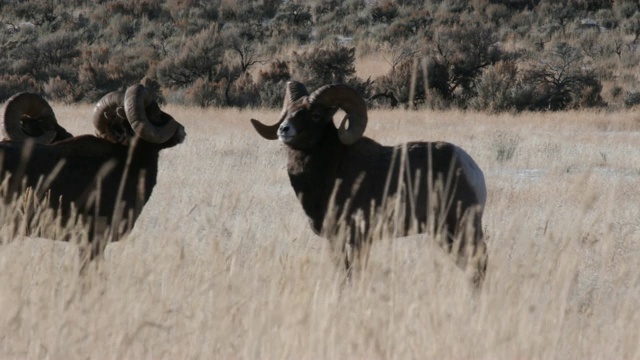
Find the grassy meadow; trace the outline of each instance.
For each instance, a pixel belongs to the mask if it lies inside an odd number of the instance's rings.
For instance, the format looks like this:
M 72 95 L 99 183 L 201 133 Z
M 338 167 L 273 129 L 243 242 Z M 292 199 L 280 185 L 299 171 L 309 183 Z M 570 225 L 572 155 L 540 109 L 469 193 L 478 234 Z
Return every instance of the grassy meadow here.
M 465 148 L 484 170 L 489 194 L 484 221 L 489 253 L 488 274 L 480 294 L 474 294 L 462 273 L 445 253 L 423 235 L 375 243 L 368 268 L 352 283 L 344 287 L 330 256 L 327 242 L 313 234 L 286 177 L 286 157 L 279 142 L 260 139 L 249 123 L 251 117 L 275 123 L 278 111 L 164 107 L 187 128 L 187 141 L 162 153 L 158 183 L 134 229 L 123 241 L 108 245 L 106 259 L 83 278 L 78 277 L 77 246 L 36 238 L 14 237 L 8 229 L 0 230 L 0 357 L 4 359 L 182 359 L 391 359 L 640 358 L 640 145 L 640 115 L 632 112 L 577 112 L 491 115 L 471 112 L 371 111 L 366 135 L 387 145 L 412 140 L 446 140 Z M 52 105 L 59 120 L 72 134 L 93 133 L 90 106 Z M 4 207 L 0 215 L 8 217 L 12 210 Z

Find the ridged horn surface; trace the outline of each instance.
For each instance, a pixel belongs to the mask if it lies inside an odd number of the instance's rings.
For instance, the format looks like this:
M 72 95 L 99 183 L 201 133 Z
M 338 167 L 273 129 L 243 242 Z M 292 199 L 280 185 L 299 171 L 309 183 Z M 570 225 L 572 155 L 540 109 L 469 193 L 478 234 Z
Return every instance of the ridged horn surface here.
M 309 97 L 309 101 L 312 105 L 317 104 L 329 108 L 339 107 L 347 114 L 340 123 L 338 135 L 341 142 L 347 145 L 353 144 L 361 138 L 366 128 L 368 119 L 366 104 L 364 100 L 356 90 L 345 84 L 333 84 L 323 86 L 312 93 Z M 350 127 L 345 126 L 348 120 Z
M 28 139 L 33 139 L 36 143 L 48 144 L 52 143 L 57 134 L 56 128 L 66 131 L 58 125 L 53 111 L 47 101 L 38 94 L 23 92 L 14 95 L 7 100 L 0 114 L 1 118 L 3 136 L 5 139 L 21 141 Z
M 178 128 L 178 124 L 176 120 L 168 114 L 160 110 L 158 105 L 143 85 L 135 85 L 128 88 L 125 93 L 124 100 L 124 107 L 127 118 L 134 132 L 141 138 L 149 142 L 156 143 L 164 143 L 172 137 Z
M 92 121 L 96 130 L 96 135 L 100 137 L 115 141 L 115 139 L 111 139 L 111 124 L 116 121 L 119 123 L 126 120 L 126 116 L 124 110 L 124 93 L 121 91 L 114 91 L 102 97 L 96 104 L 94 108 L 93 117 Z

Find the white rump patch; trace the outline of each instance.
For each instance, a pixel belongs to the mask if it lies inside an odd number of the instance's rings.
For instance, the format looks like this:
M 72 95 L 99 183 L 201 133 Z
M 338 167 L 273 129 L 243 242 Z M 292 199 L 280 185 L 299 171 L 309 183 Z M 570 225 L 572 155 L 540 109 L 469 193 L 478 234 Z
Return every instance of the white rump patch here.
M 484 208 L 486 202 L 487 194 L 485 181 L 483 173 L 479 167 L 469 154 L 459 147 L 454 145 L 455 149 L 455 155 L 461 165 L 466 178 L 475 192 L 480 205 Z

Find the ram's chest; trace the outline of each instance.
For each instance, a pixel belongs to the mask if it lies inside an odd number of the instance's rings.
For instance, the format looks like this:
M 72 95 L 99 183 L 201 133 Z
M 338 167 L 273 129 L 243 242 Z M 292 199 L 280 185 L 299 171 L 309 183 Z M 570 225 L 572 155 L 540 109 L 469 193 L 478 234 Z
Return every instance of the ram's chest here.
M 297 197 L 301 202 L 306 214 L 314 223 L 315 230 L 319 231 L 327 208 L 327 204 L 330 200 L 332 191 L 338 177 L 335 157 L 327 156 L 312 156 L 303 152 L 292 152 L 289 155 L 289 159 L 287 168 L 290 181 Z

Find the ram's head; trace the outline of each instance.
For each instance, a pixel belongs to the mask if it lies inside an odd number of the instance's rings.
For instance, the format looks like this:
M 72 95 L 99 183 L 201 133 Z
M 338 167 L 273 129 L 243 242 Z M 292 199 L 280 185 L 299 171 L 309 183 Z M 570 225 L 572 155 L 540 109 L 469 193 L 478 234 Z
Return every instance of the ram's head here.
M 362 137 L 367 125 L 367 111 L 366 104 L 361 96 L 352 88 L 343 84 L 326 85 L 309 94 L 303 84 L 291 80 L 286 86 L 283 109 L 280 117 L 277 123 L 273 125 L 266 125 L 255 119 L 251 119 L 252 124 L 257 132 L 266 139 L 273 140 L 278 139 L 289 146 L 302 149 L 313 147 L 323 134 L 323 129 L 330 122 L 338 109 L 342 109 L 346 114 L 339 125 L 338 132 L 339 140 L 344 144 L 349 145 L 354 143 Z

